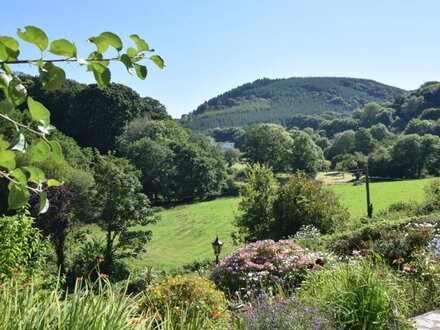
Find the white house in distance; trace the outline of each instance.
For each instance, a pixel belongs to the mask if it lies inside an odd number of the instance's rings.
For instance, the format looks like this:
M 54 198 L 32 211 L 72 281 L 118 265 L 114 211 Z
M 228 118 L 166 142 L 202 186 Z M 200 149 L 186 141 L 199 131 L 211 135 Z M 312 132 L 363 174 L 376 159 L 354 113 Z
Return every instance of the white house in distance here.
M 233 142 L 216 142 L 216 146 L 222 149 L 228 149 L 233 148 L 235 147 L 235 143 Z

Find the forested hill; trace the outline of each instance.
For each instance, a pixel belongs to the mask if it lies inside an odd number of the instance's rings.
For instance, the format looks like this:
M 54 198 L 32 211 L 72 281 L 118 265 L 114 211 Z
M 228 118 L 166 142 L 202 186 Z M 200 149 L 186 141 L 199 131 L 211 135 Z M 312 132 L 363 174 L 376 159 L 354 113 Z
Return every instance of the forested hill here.
M 372 101 L 380 102 L 391 101 L 406 91 L 371 80 L 351 78 L 313 77 L 314 78 L 261 79 L 245 84 L 213 98 L 201 105 L 194 111 L 188 115 L 181 116 L 185 126 L 198 130 L 204 130 L 217 127 L 233 127 L 244 126 L 255 123 L 270 122 L 287 126 L 289 121 L 295 116 L 307 114 L 316 114 L 327 112 L 347 113 Z

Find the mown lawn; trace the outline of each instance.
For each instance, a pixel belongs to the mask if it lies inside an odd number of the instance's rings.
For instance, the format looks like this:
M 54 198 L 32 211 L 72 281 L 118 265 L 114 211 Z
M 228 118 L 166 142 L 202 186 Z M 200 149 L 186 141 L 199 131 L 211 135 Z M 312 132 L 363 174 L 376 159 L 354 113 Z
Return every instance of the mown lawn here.
M 373 205 L 373 213 L 382 210 L 387 209 L 391 204 L 403 201 L 407 202 L 410 201 L 418 202 L 422 201 L 424 194 L 424 188 L 431 179 L 423 179 L 419 180 L 413 180 L 389 182 L 370 183 L 370 194 L 371 202 Z M 352 217 L 367 216 L 366 195 L 366 191 L 365 184 L 356 186 L 349 184 L 339 184 L 328 186 L 332 189 L 339 195 L 342 204 L 347 207 Z
M 231 234 L 235 229 L 233 222 L 234 215 L 237 211 L 238 198 L 223 198 L 212 201 L 204 202 L 180 206 L 161 212 L 161 220 L 156 224 L 146 227 L 153 231 L 153 238 L 147 247 L 149 251 L 139 259 L 133 260 L 133 265 L 138 267 L 148 265 L 146 264 L 155 265 L 167 270 L 179 267 L 197 260 L 201 261 L 210 258 L 214 259 L 211 243 L 219 234 L 220 240 L 224 242 L 222 254 L 223 256 L 234 250 L 232 243 Z
M 224 245 L 222 257 L 237 248 L 232 245 L 231 233 L 235 230 L 233 222 L 234 216 L 237 212 L 239 198 L 235 197 L 184 205 L 168 209 L 161 212 L 161 220 L 156 224 L 144 228 L 153 230 L 153 239 L 147 246 L 148 251 L 137 259 L 129 260 L 134 268 L 142 268 L 148 265 L 154 265 L 161 269 L 168 270 L 179 267 L 197 261 L 214 258 L 211 243 L 218 234 Z M 375 212 L 388 208 L 391 204 L 401 201 L 412 201 L 419 202 L 423 199 L 424 189 L 429 179 L 415 180 L 393 182 L 375 183 L 370 184 L 370 193 Z M 350 184 L 328 185 L 340 196 L 342 204 L 347 207 L 352 217 L 366 216 L 366 204 L 365 185 L 354 186 Z M 97 233 L 96 226 L 93 231 Z

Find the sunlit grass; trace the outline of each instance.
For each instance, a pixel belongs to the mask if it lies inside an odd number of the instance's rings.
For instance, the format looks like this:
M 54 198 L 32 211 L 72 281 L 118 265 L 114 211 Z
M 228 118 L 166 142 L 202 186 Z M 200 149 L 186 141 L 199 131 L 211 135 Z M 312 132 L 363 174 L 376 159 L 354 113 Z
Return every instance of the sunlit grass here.
M 424 188 L 431 179 L 424 179 L 420 180 L 414 180 L 387 182 L 370 183 L 370 194 L 371 202 L 373 205 L 373 212 L 387 209 L 391 204 L 399 202 L 408 202 L 413 201 L 418 203 L 422 201 L 424 194 Z M 365 184 L 355 186 L 352 184 L 340 184 L 329 186 L 340 198 L 342 204 L 347 207 L 352 217 L 367 216 L 366 189 Z
M 147 252 L 134 259 L 128 260 L 133 268 L 140 269 L 148 265 L 154 265 L 161 269 L 168 270 L 178 268 L 195 261 L 202 261 L 208 259 L 214 259 L 211 243 L 217 234 L 224 243 L 222 257 L 235 249 L 232 243 L 231 233 L 236 230 L 233 221 L 238 209 L 239 197 L 231 197 L 179 206 L 161 211 L 161 220 L 156 224 L 144 228 L 153 230 L 153 240 L 147 244 Z M 391 182 L 370 183 L 371 201 L 374 207 L 374 213 L 386 209 L 393 203 L 404 201 L 420 202 L 423 198 L 424 188 L 430 179 Z M 353 218 L 366 215 L 366 201 L 365 184 L 355 186 L 351 184 L 340 184 L 327 186 L 340 196 L 341 202 L 348 210 Z M 98 227 L 90 227 L 95 234 L 99 232 Z

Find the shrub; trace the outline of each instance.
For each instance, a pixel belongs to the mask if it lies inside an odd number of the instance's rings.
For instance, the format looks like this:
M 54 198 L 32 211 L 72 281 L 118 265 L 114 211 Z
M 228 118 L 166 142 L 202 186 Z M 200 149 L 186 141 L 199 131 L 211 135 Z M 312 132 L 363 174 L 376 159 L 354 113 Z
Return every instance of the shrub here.
M 388 208 L 388 212 L 392 213 L 403 212 L 408 215 L 414 213 L 417 209 L 418 205 L 414 202 L 407 202 L 402 201 L 395 203 L 391 204 Z
M 247 297 L 257 291 L 278 285 L 282 285 L 288 287 L 294 287 L 298 285 L 304 277 L 308 270 L 317 267 L 316 263 L 322 263 L 323 260 L 318 258 L 316 254 L 308 252 L 290 240 L 282 240 L 278 242 L 271 240 L 264 240 L 249 244 L 239 249 L 232 253 L 219 263 L 215 271 L 213 277 L 220 289 L 231 294 L 240 293 Z
M 432 310 L 440 308 L 440 237 L 434 237 L 426 246 L 426 248 L 414 254 L 414 257 L 412 261 L 402 266 L 401 273 L 406 280 L 404 288 L 405 288 L 412 310 L 412 316 L 419 315 Z
M 363 258 L 359 258 L 332 268 L 326 268 L 319 272 L 309 274 L 308 278 L 302 283 L 302 297 L 316 304 L 320 309 L 333 315 L 333 325 L 338 329 L 389 329 L 402 328 L 408 313 L 405 301 L 401 298 L 402 290 L 396 277 L 392 276 L 388 270 L 380 263 L 375 264 L 371 261 Z
M 211 281 L 203 277 L 196 275 L 178 275 L 163 280 L 148 287 L 146 292 L 146 296 L 142 305 L 145 310 L 150 310 L 155 311 L 164 317 L 168 312 L 175 321 L 184 316 L 187 320 L 204 318 L 212 324 L 225 322 L 229 319 L 229 315 L 226 309 L 227 305 L 227 301 L 223 293 L 215 288 L 215 284 Z
M 323 315 L 318 308 L 314 306 L 310 307 L 301 302 L 297 297 L 293 296 L 287 298 L 280 295 L 273 297 L 263 294 L 249 301 L 250 308 L 244 312 L 238 315 L 237 323 L 237 328 L 247 330 L 260 330 L 289 329 L 300 330 L 319 329 L 323 330 L 327 329 L 331 329 L 329 318 Z
M 424 200 L 422 204 L 422 211 L 431 212 L 439 212 L 440 210 L 440 180 L 436 180 L 431 182 L 425 187 L 425 196 Z
M 43 239 L 38 229 L 33 227 L 33 219 L 28 216 L 24 211 L 14 216 L 0 216 L 0 281 L 19 275 L 26 279 L 42 272 L 45 264 L 44 260 L 48 249 L 48 242 Z
M 271 228 L 271 238 L 276 239 L 284 238 L 290 235 L 294 235 L 303 225 L 312 225 L 319 229 L 322 233 L 329 233 L 334 231 L 337 227 L 342 225 L 349 218 L 349 214 L 340 204 L 336 194 L 331 190 L 326 188 L 302 172 L 297 172 L 284 186 L 280 187 L 276 198 L 273 204 L 274 221 Z
M 370 225 L 354 231 L 334 237 L 327 241 L 328 247 L 334 252 L 341 255 L 351 255 L 353 250 L 372 250 L 383 256 L 388 263 L 396 267 L 403 262 L 408 262 L 412 259 L 412 255 L 419 250 L 424 248 L 435 235 L 440 225 L 440 219 L 426 219 L 422 218 L 415 221 L 401 224 L 397 223 L 385 223 L 378 225 Z

